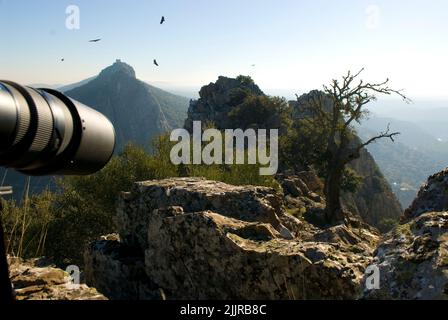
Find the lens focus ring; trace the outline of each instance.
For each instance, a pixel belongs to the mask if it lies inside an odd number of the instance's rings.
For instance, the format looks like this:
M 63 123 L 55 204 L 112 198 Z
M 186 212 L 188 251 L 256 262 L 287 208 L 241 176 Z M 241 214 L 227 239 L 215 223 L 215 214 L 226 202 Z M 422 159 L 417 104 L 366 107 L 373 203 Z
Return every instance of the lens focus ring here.
M 30 154 L 37 154 L 44 150 L 48 145 L 51 139 L 53 132 L 53 126 L 54 122 L 52 113 L 50 107 L 47 102 L 38 92 L 33 89 L 29 88 L 25 88 L 34 101 L 36 106 L 38 106 L 37 125 L 37 131 L 29 150 Z M 23 167 L 23 169 L 31 169 L 35 167 L 32 165 L 30 166 Z
M 53 117 L 49 106 L 45 99 L 33 89 L 26 88 L 38 107 L 38 126 L 36 136 L 31 146 L 30 151 L 34 151 L 39 152 L 43 150 L 47 146 L 52 134 L 53 128 Z
M 18 90 L 6 83 L 2 83 L 2 85 L 10 94 L 14 102 L 16 108 L 17 116 L 16 122 L 15 137 L 12 142 L 12 146 L 13 146 L 21 142 L 24 138 L 28 130 L 30 123 L 30 110 L 26 101 L 24 97 L 20 94 Z

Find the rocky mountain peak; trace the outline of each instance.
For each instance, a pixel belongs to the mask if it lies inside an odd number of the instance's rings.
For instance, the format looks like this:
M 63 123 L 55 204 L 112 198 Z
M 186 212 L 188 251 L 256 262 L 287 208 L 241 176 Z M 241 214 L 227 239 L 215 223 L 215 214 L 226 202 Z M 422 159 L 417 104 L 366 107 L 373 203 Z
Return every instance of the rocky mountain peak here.
M 78 87 L 66 92 L 68 96 L 97 110 L 109 118 L 115 127 L 117 138 L 116 152 L 120 152 L 127 143 L 132 142 L 146 147 L 155 136 L 167 132 L 172 128 L 182 126 L 188 104 L 188 99 L 174 95 L 152 86 L 136 78 L 136 74 L 134 68 L 118 59 L 114 64 L 102 70 L 98 77 Z
M 448 167 L 446 169 L 429 177 L 427 183 L 422 186 L 417 197 L 409 208 L 404 212 L 404 219 L 406 222 L 423 214 L 424 213 L 435 211 L 435 212 L 448 211 Z
M 308 93 L 303 94 L 299 96 L 297 100 L 289 101 L 289 104 L 292 109 L 293 113 L 293 118 L 299 119 L 312 116 L 312 112 L 309 108 L 309 106 L 317 102 L 323 102 L 323 109 L 328 112 L 331 112 L 333 105 L 333 101 L 331 96 L 320 90 L 313 90 Z
M 216 93 L 227 94 L 231 91 L 238 88 L 242 89 L 246 89 L 255 94 L 260 95 L 264 94 L 258 86 L 254 82 L 250 77 L 246 76 L 239 76 L 236 78 L 231 78 L 223 76 L 219 76 L 217 81 L 206 86 L 202 87 L 199 93 L 200 94 L 200 98 L 205 99 L 209 98 L 211 94 Z
M 113 78 L 115 80 L 118 78 L 131 78 L 136 79 L 136 74 L 134 68 L 119 59 L 117 59 L 115 63 L 101 71 L 99 78 L 105 79 L 109 78 Z
M 263 91 L 258 87 L 250 77 L 246 76 L 239 76 L 236 78 L 231 78 L 219 76 L 217 81 L 201 88 L 199 93 L 200 99 L 191 101 L 188 113 L 188 118 L 185 123 L 185 128 L 191 131 L 193 121 L 213 121 L 218 128 L 231 128 L 231 122 L 228 116 L 229 112 L 236 106 L 241 103 L 245 93 L 250 93 L 256 95 L 264 95 Z

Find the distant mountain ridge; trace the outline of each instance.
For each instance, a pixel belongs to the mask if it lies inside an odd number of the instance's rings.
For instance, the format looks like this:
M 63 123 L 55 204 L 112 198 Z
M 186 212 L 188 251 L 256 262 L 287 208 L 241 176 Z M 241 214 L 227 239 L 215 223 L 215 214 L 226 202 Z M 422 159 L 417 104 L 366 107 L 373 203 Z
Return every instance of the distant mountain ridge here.
M 98 76 L 95 76 L 88 78 L 75 83 L 70 84 L 58 87 L 57 90 L 58 90 L 64 93 L 68 91 L 72 90 L 78 87 L 82 86 L 95 79 Z
M 365 140 L 378 133 L 384 130 L 389 123 L 392 131 L 396 131 L 402 133 L 396 137 L 395 144 L 388 140 L 380 141 L 374 144 L 369 145 L 368 149 L 372 154 L 400 200 L 403 207 L 407 208 L 411 203 L 415 197 L 421 185 L 433 172 L 437 172 L 448 166 L 448 142 L 439 140 L 425 129 L 427 128 L 414 123 L 385 117 L 372 116 L 361 125 L 357 127 L 358 134 Z
M 98 76 L 83 84 L 65 92 L 68 96 L 98 110 L 109 118 L 115 126 L 117 137 L 117 152 L 121 151 L 126 143 L 133 142 L 147 147 L 151 140 L 155 136 L 175 128 L 181 127 L 186 116 L 189 103 L 189 99 L 172 94 L 157 88 L 137 79 L 134 68 L 118 59 L 113 65 L 103 69 Z
M 448 119 L 448 99 L 440 99 L 434 98 L 432 99 L 418 98 L 413 100 L 412 104 L 408 105 L 399 100 L 391 99 L 382 99 L 372 103 L 370 110 L 376 117 L 396 119 L 400 121 L 411 123 L 423 129 L 436 138 L 440 138 L 444 141 L 448 141 L 448 127 L 446 124 L 446 119 Z
M 384 117 L 373 115 L 370 118 L 363 122 L 361 126 L 358 126 L 358 130 L 367 134 L 371 133 L 374 134 L 384 130 L 390 123 L 390 129 L 401 133 L 395 140 L 404 144 L 410 148 L 426 153 L 430 152 L 435 154 L 439 159 L 446 160 L 448 153 L 448 142 L 433 134 L 429 131 L 427 127 L 419 123 L 397 119 L 392 117 Z

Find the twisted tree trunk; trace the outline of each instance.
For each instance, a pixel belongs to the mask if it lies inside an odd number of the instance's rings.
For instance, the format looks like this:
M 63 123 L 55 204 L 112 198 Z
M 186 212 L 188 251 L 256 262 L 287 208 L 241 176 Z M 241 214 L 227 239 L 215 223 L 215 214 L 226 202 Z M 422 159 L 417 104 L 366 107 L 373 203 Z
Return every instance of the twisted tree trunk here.
M 328 224 L 333 225 L 340 223 L 344 221 L 344 214 L 341 202 L 341 188 L 344 170 L 344 166 L 336 165 L 330 166 L 325 181 L 324 194 L 325 192 L 326 201 L 325 216 Z

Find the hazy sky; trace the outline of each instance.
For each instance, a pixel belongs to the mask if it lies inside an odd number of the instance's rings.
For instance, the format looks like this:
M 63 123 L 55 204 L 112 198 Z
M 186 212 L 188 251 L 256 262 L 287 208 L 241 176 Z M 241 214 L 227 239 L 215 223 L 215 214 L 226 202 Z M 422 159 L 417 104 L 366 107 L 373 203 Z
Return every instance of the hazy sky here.
M 0 26 L 1 30 L 0 61 L 0 78 L 26 83 L 67 84 L 92 76 L 119 58 L 133 66 L 139 78 L 151 82 L 165 82 L 178 86 L 199 86 L 215 80 L 218 75 L 235 76 L 239 74 L 250 74 L 263 89 L 293 89 L 299 92 L 316 88 L 351 69 L 366 68 L 365 78 L 369 80 L 382 80 L 389 76 L 395 88 L 404 88 L 410 96 L 447 97 L 448 53 L 448 1 L 444 0 L 326 0 L 97 0 L 0 0 Z M 80 10 L 80 30 L 69 30 L 66 26 L 66 7 L 76 4 Z M 104 38 L 101 42 L 93 44 L 87 41 L 94 38 Z M 159 21 L 163 14 L 168 21 L 161 27 Z M 157 69 L 152 63 L 155 57 L 161 66 Z

